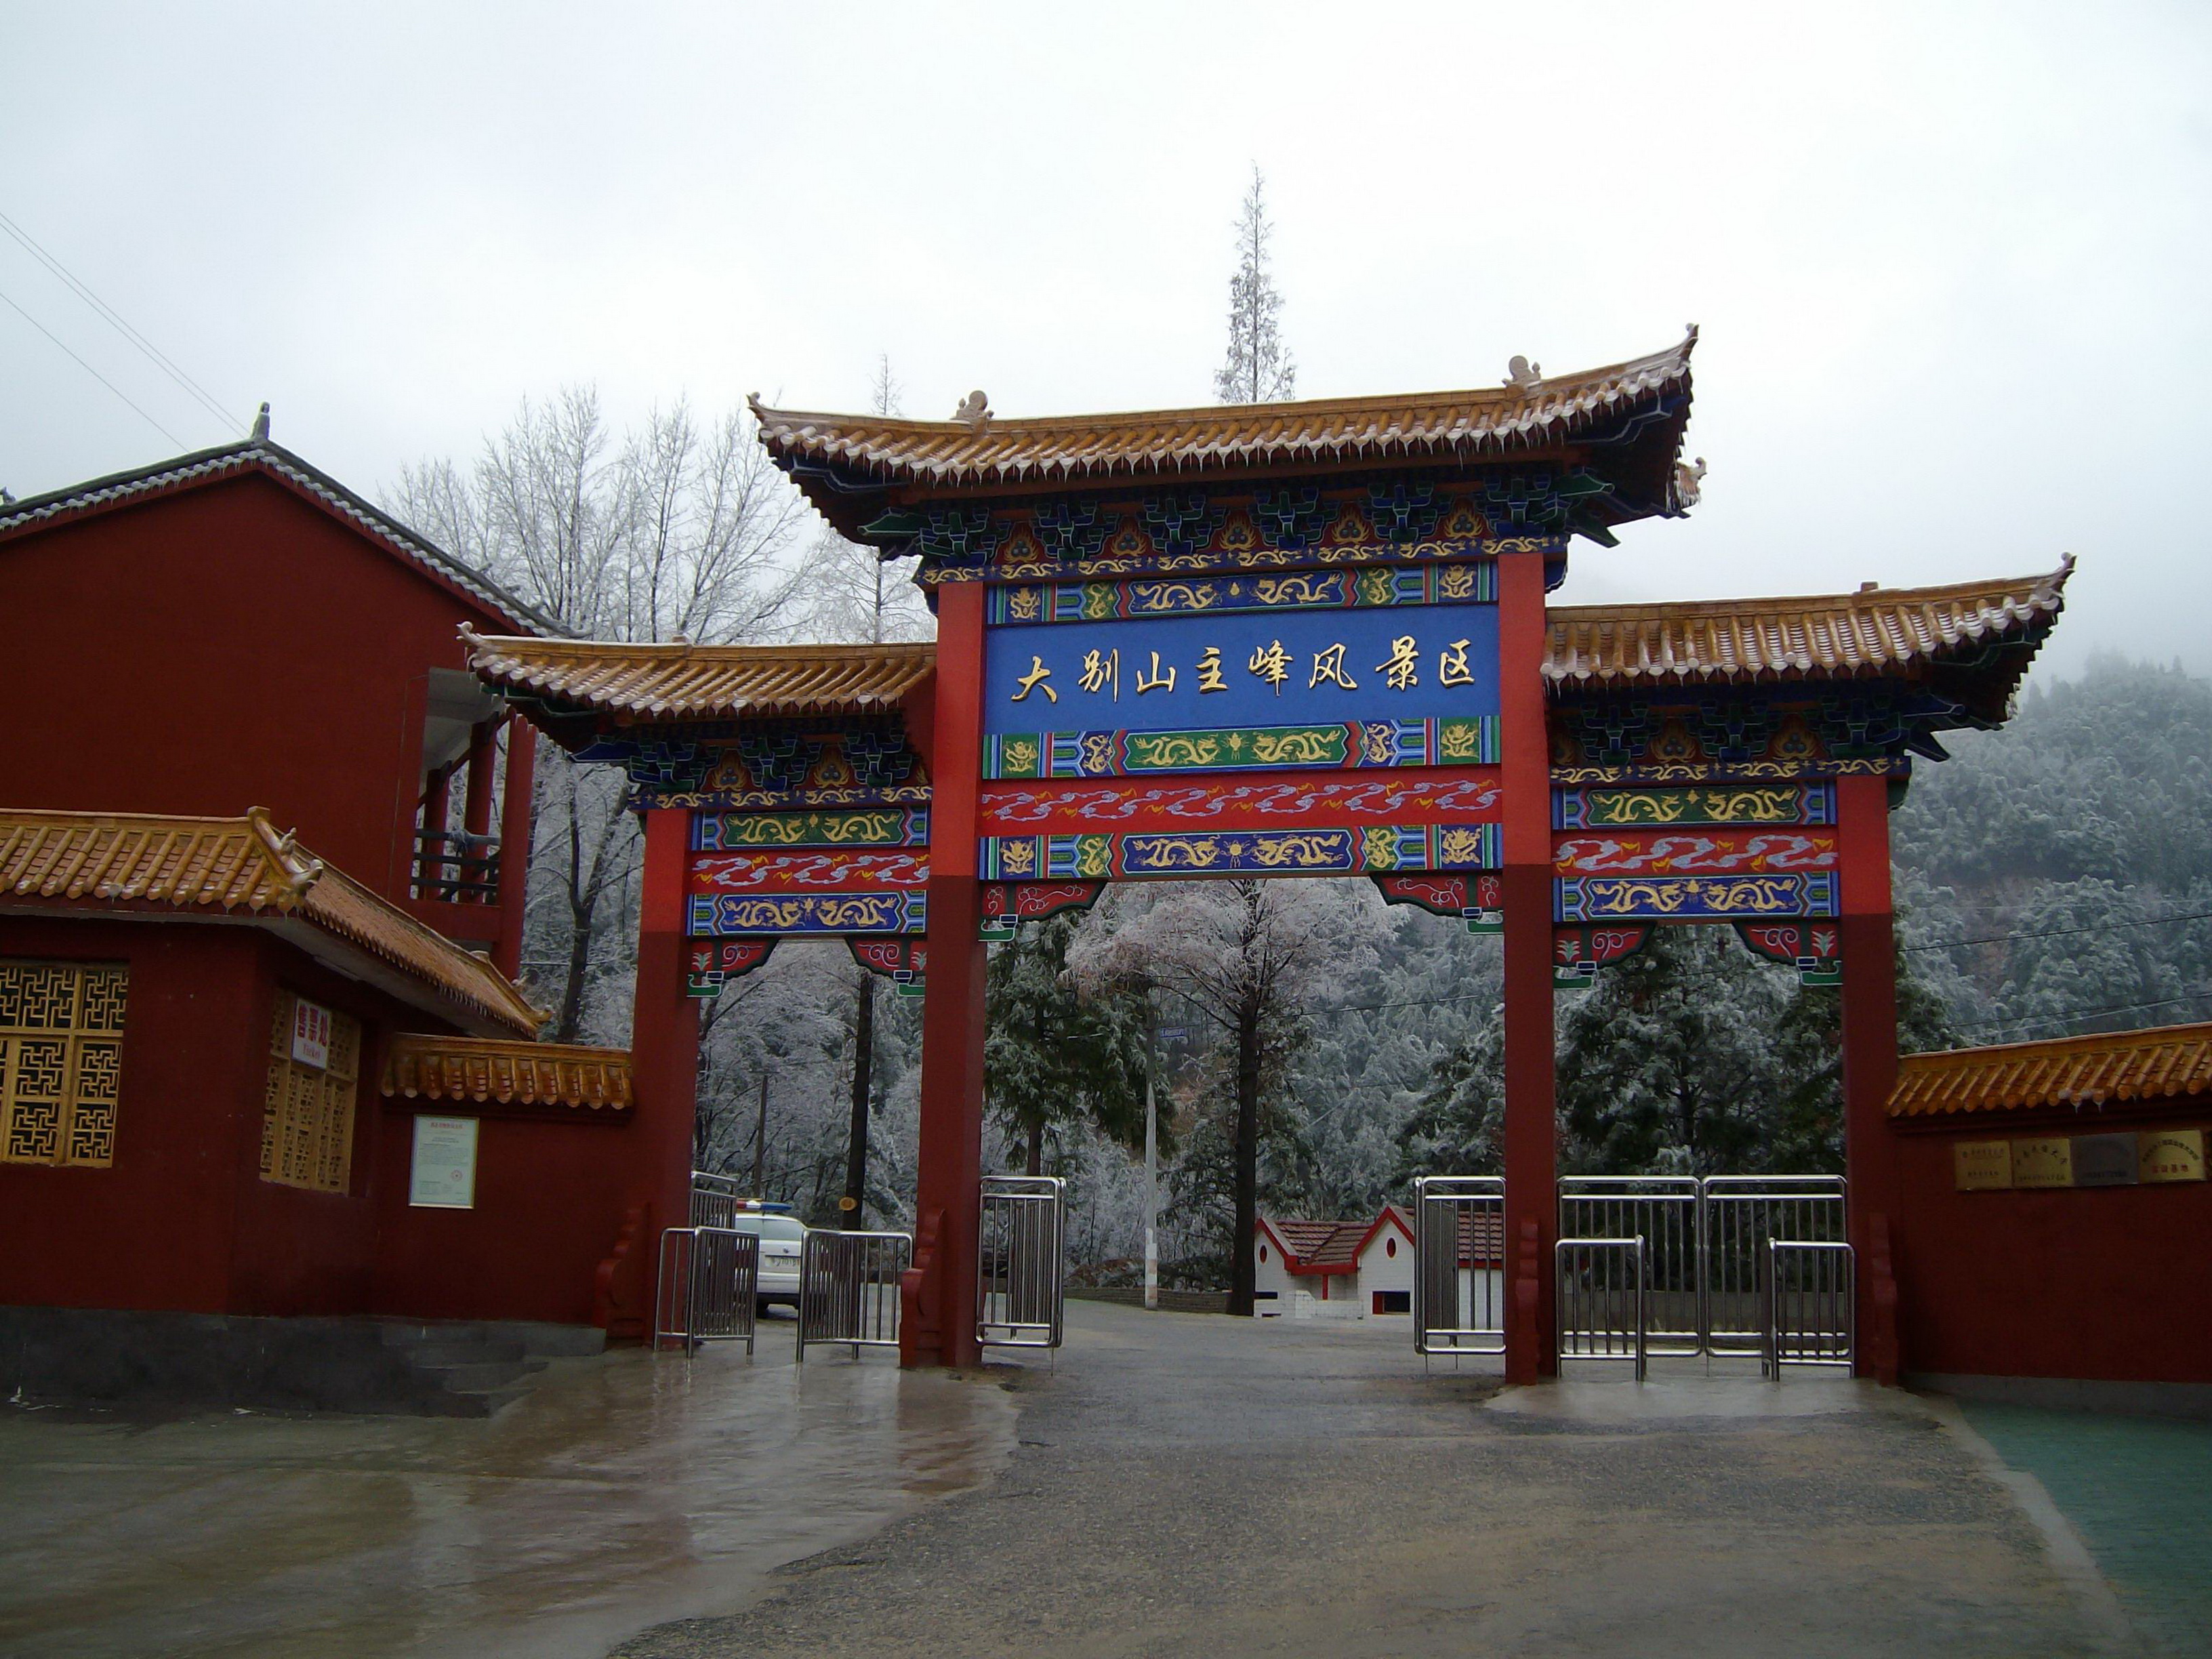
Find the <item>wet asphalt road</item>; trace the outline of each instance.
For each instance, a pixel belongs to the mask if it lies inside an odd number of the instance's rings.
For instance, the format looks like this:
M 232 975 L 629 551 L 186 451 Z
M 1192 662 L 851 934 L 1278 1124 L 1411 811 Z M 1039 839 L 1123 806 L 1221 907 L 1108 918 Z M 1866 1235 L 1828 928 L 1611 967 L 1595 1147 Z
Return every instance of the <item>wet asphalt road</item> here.
M 1962 1434 L 1911 1399 L 1838 1380 L 1605 1382 L 1500 1394 L 1494 1378 L 1422 1373 L 1401 1322 L 1346 1328 L 1247 1322 L 1071 1303 L 1069 1342 L 1055 1370 L 1017 1375 L 1019 1449 L 998 1479 L 779 1571 L 769 1592 L 736 1616 L 666 1625 L 618 1648 L 623 1659 L 862 1655 L 2064 1655 L 2133 1650 L 2094 1580 L 2069 1577 L 2037 1526 Z

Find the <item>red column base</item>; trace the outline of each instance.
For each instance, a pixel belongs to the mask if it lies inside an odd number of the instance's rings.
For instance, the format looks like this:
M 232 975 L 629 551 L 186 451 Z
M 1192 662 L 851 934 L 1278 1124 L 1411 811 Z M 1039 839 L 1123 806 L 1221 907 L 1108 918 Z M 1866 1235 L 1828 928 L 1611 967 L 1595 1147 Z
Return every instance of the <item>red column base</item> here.
M 1857 1276 L 1861 1312 L 1854 1358 L 1854 1374 L 1894 1388 L 1899 1379 L 1899 1291 L 1893 1268 L 1889 1218 L 1875 1212 L 1866 1217 L 1863 1247 L 1867 1253 Z
M 944 1262 L 940 1246 L 945 1221 L 943 1209 L 927 1212 L 918 1226 L 912 1266 L 902 1275 L 899 1352 L 901 1367 L 912 1368 L 945 1364 Z

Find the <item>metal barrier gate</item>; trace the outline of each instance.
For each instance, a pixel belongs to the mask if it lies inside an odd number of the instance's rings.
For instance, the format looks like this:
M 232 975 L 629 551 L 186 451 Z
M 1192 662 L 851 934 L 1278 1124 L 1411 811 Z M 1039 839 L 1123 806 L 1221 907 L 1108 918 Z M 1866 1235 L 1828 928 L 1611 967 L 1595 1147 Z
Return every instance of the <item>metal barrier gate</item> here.
M 1850 1365 L 1855 1346 L 1854 1266 L 1846 1237 L 1846 1182 L 1835 1175 L 1743 1176 L 1563 1176 L 1559 1181 L 1558 1350 L 1560 1358 L 1635 1359 L 1641 1375 L 1644 1358 L 1756 1357 L 1776 1376 L 1783 1364 Z M 1415 1183 L 1413 1331 L 1419 1353 L 1501 1353 L 1504 1350 L 1504 1185 L 1498 1176 L 1434 1176 Z
M 1695 1357 L 1703 1352 L 1702 1207 L 1699 1181 L 1694 1176 L 1564 1176 L 1559 1181 L 1559 1232 L 1563 1239 L 1641 1240 L 1646 1353 L 1657 1357 Z M 1561 1314 L 1561 1355 L 1565 1358 L 1571 1331 Z
M 687 1356 L 708 1341 L 743 1340 L 749 1357 L 754 1352 L 760 1241 L 757 1237 L 722 1226 L 696 1225 L 663 1231 L 658 1263 L 653 1346 L 657 1351 L 670 1340 L 680 1341 Z
M 1758 1357 L 1771 1376 L 1784 1364 L 1850 1364 L 1855 1338 L 1852 1261 L 1846 1232 L 1845 1182 L 1841 1176 L 1692 1177 L 1571 1176 L 1559 1179 L 1559 1352 L 1561 1358 L 1623 1358 L 1631 1288 L 1643 1322 L 1639 1350 L 1650 1357 Z M 1624 1252 L 1605 1253 L 1598 1245 L 1636 1243 L 1634 1287 L 1620 1283 Z
M 1855 1255 L 1848 1242 L 1769 1240 L 1765 1281 L 1766 1310 L 1764 1364 L 1768 1374 L 1778 1377 L 1784 1364 L 1851 1366 L 1855 1337 Z
M 1645 1240 L 1640 1237 L 1560 1237 L 1555 1248 L 1559 1358 L 1630 1361 L 1637 1381 L 1644 1380 L 1647 1370 L 1649 1262 Z
M 1414 1291 L 1413 1300 L 1416 1352 L 1425 1354 L 1502 1354 L 1504 1351 L 1504 1181 L 1496 1176 L 1432 1176 L 1417 1181 L 1414 1209 Z
M 1065 1182 L 1052 1176 L 990 1176 L 982 1179 L 979 1237 L 976 1329 L 979 1346 L 1056 1349 L 1062 1341 L 1064 1303 Z
M 732 1227 L 743 1203 L 751 1195 L 734 1177 L 696 1170 L 692 1170 L 689 1218 L 693 1226 Z
M 1707 1351 L 1716 1355 L 1764 1355 L 1767 1351 L 1767 1293 L 1770 1242 L 1841 1243 L 1846 1237 L 1845 1185 L 1843 1176 L 1711 1176 L 1703 1182 L 1705 1235 L 1705 1333 Z
M 809 1230 L 802 1243 L 797 1358 L 803 1364 L 808 1345 L 827 1343 L 849 1346 L 856 1360 L 862 1347 L 896 1347 L 898 1340 L 901 1277 L 911 1258 L 912 1237 L 907 1233 Z

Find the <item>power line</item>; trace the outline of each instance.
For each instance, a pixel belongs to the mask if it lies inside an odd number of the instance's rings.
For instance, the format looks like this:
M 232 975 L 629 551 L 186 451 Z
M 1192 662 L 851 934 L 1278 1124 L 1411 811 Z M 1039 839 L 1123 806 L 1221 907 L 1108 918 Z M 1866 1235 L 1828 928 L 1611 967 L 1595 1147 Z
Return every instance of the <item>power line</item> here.
M 2185 913 L 2144 920 L 2021 932 L 1988 937 L 1899 946 L 1899 953 L 1965 947 L 2021 940 L 2143 928 L 2188 921 L 2212 919 L 2212 910 Z
M 133 346 L 227 426 L 243 433 L 243 424 L 193 380 L 12 220 L 0 213 L 0 226 Z
M 2202 1001 L 2212 997 L 2212 991 L 2203 990 L 2169 998 L 2074 1012 L 2067 1015 L 1993 1018 L 1960 1024 L 1958 1030 L 1972 1030 L 2008 1026 L 2024 1026 L 2054 1024 L 2065 1024 L 2116 1013 L 2132 1012 Z
M 79 366 L 118 397 L 180 450 L 190 447 L 138 404 L 3 292 L 0 292 L 0 300 L 22 317 Z

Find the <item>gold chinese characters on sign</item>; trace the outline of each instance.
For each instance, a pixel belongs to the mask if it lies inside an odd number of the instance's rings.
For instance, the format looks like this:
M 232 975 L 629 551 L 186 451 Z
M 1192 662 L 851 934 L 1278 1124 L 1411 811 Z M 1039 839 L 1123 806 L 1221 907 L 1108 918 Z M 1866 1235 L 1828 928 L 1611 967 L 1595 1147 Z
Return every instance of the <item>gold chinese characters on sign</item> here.
M 2206 1130 L 2199 1127 L 2025 1139 L 1953 1142 L 1954 1188 L 1960 1191 L 2078 1188 L 2205 1182 L 2204 1149 Z
M 1279 697 L 1285 689 L 1358 690 L 1362 684 L 1344 642 L 1333 642 L 1318 651 L 1297 654 L 1276 638 L 1250 652 L 1244 671 Z M 1074 690 L 1118 702 L 1122 700 L 1124 664 L 1120 648 L 1087 649 L 1074 672 Z M 1427 660 L 1418 638 L 1409 635 L 1391 638 L 1385 659 L 1371 669 L 1389 690 L 1402 692 L 1419 690 Z M 1436 684 L 1443 688 L 1473 687 L 1476 678 L 1469 659 L 1472 638 L 1463 637 L 1443 642 L 1434 653 Z M 1022 703 L 1036 693 L 1053 704 L 1060 700 L 1054 668 L 1041 654 L 1031 653 L 1028 671 L 1016 674 L 1006 700 Z M 1131 660 L 1133 696 L 1176 690 L 1179 667 L 1148 648 L 1145 665 Z M 1206 645 L 1191 666 L 1200 694 L 1229 691 L 1221 646 Z M 1303 689 L 1295 676 L 1304 672 Z
M 2143 1133 L 2139 1140 L 2138 1180 L 2147 1184 L 2205 1181 L 2204 1130 L 2174 1129 Z
M 1959 1191 L 2008 1189 L 2012 1184 L 2012 1157 L 2010 1143 L 2003 1140 L 1954 1143 L 1954 1182 Z
M 2064 1137 L 2045 1137 L 2012 1142 L 2012 1184 L 2014 1188 L 2046 1188 L 2070 1187 L 2074 1182 L 2071 1140 Z

